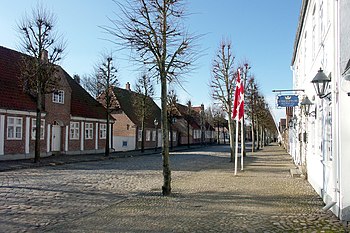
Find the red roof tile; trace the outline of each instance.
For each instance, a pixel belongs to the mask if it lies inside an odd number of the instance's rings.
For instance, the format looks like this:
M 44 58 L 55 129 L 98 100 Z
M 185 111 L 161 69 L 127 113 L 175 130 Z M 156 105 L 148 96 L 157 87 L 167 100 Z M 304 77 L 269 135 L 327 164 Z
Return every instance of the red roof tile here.
M 0 46 L 0 108 L 5 109 L 19 110 L 28 111 L 36 111 L 36 103 L 34 99 L 29 95 L 24 93 L 21 87 L 19 79 L 20 74 L 19 63 L 23 54 Z

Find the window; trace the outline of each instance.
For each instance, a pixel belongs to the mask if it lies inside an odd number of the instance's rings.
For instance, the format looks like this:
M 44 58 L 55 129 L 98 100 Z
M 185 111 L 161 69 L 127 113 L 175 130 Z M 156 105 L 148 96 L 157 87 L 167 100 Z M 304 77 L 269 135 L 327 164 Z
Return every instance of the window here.
M 150 130 L 146 130 L 146 141 L 150 141 L 151 139 L 151 131 Z
M 85 123 L 85 139 L 93 139 L 93 123 Z
M 56 103 L 64 104 L 64 91 L 62 90 L 58 90 L 54 92 L 53 95 L 53 102 Z
M 142 130 L 138 130 L 138 140 L 139 142 L 142 141 Z
M 176 132 L 173 132 L 173 140 L 175 143 L 176 139 L 176 134 L 177 136 Z
M 106 139 L 106 124 L 100 124 L 100 139 Z
M 130 126 L 131 125 L 127 124 L 127 130 L 130 130 Z
M 128 146 L 128 142 L 127 141 L 123 141 L 122 143 L 122 147 L 127 147 Z
M 31 130 L 32 134 L 32 139 L 35 140 L 36 134 L 36 119 L 32 119 L 32 126 Z M 45 120 L 42 119 L 41 121 L 40 132 L 40 139 L 44 139 L 44 134 L 45 124 Z
M 7 120 L 7 139 L 12 139 L 21 140 L 22 138 L 22 125 L 23 121 L 22 118 L 18 117 L 8 117 Z
M 70 125 L 70 139 L 79 139 L 79 122 L 71 122 Z
M 152 141 L 156 141 L 156 132 L 155 129 L 152 133 Z

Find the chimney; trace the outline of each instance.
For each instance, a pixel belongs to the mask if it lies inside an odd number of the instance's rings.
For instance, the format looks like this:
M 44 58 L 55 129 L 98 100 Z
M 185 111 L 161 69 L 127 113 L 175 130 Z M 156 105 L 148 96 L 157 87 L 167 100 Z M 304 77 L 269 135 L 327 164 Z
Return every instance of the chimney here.
M 126 90 L 131 91 L 130 87 L 130 83 L 128 81 L 126 84 Z
M 43 51 L 42 49 L 41 59 L 42 61 L 47 62 L 48 62 L 48 51 L 44 49 Z
M 76 74 L 73 76 L 73 78 L 78 84 L 80 84 L 80 76 Z

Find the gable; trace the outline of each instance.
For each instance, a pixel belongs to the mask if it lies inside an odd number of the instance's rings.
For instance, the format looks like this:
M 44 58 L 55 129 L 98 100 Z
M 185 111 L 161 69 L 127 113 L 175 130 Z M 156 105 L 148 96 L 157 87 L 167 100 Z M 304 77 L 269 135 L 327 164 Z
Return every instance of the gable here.
M 135 107 L 134 101 L 136 98 L 140 98 L 141 95 L 136 93 L 135 92 L 120 88 L 116 87 L 114 89 L 114 93 L 117 99 L 120 108 L 128 117 L 134 124 L 140 126 L 141 122 L 140 118 L 137 113 L 138 112 L 137 107 L 136 105 Z M 145 127 L 149 128 L 153 128 L 154 126 L 154 119 L 157 119 L 158 122 L 161 122 L 161 110 L 151 98 L 147 100 L 148 104 L 147 108 L 149 113 L 150 113 L 148 117 L 146 117 L 145 122 Z

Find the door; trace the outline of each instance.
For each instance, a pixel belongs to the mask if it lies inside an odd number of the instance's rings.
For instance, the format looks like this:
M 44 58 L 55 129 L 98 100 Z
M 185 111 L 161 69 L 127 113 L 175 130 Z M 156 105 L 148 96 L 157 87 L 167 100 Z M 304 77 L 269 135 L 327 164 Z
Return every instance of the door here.
M 60 150 L 61 140 L 61 127 L 58 125 L 53 125 L 52 128 L 52 151 L 60 151 L 61 149 Z

